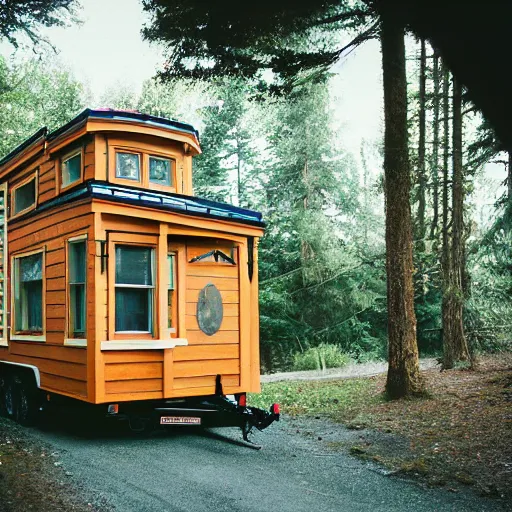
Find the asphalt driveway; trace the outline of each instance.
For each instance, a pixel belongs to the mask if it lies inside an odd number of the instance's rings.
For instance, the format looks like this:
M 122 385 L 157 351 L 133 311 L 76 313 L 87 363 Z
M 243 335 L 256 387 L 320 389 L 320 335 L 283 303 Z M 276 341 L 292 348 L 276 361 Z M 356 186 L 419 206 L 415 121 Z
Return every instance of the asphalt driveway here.
M 482 498 L 466 490 L 455 492 L 438 488 L 430 489 L 385 473 L 378 467 L 331 448 L 360 434 L 321 420 L 295 420 L 285 417 L 281 422 L 254 436 L 254 440 L 263 445 L 263 450 L 256 451 L 240 443 L 241 436 L 237 429 L 183 430 L 179 428 L 144 438 L 133 437 L 117 426 L 106 430 L 86 426 L 78 431 L 74 428 L 53 426 L 28 431 L 32 438 L 50 445 L 57 464 L 62 465 L 66 475 L 83 489 L 84 497 L 101 510 L 113 510 L 125 512 L 164 511 L 255 511 L 309 512 L 350 511 L 485 511 L 508 510 L 503 502 Z

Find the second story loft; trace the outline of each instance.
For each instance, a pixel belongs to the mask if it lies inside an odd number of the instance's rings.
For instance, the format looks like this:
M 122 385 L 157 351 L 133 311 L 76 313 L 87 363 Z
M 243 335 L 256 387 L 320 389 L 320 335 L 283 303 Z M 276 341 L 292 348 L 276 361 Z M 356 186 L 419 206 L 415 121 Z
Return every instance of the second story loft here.
M 60 203 L 87 196 L 160 208 L 247 222 L 259 223 L 262 218 L 252 212 L 231 206 L 192 197 L 192 157 L 200 153 L 197 131 L 188 124 L 130 111 L 121 111 L 109 109 L 86 109 L 67 124 L 50 134 L 44 127 L 0 161 L 0 182 L 9 182 L 8 218 L 13 219 L 30 215 Z

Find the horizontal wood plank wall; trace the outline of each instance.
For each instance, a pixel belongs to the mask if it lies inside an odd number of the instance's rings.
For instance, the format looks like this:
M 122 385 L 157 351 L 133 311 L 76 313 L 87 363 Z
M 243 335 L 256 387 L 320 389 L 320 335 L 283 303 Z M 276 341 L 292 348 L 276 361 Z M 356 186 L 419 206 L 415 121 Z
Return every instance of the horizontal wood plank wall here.
M 174 352 L 173 375 L 173 396 L 189 396 L 214 393 L 216 375 L 221 374 L 224 392 L 233 392 L 238 391 L 240 384 L 239 298 L 239 289 L 238 266 L 222 263 L 198 261 L 194 263 L 187 263 L 186 270 L 186 336 L 189 346 L 175 347 Z M 200 290 L 210 283 L 218 288 L 222 296 L 224 311 L 222 324 L 218 332 L 210 337 L 200 330 L 197 320 L 197 304 Z M 232 246 L 217 242 L 211 247 L 205 242 L 187 243 L 187 262 L 192 258 L 216 248 L 230 255 Z
M 87 233 L 89 240 L 89 248 L 94 247 L 93 215 L 90 211 L 90 204 L 83 203 L 64 206 L 58 209 L 42 213 L 24 220 L 14 221 L 8 224 L 8 237 L 9 259 L 14 255 L 45 248 L 45 266 L 46 294 L 45 298 L 46 312 L 46 342 L 35 342 L 9 340 L 8 359 L 12 361 L 37 366 L 41 374 L 41 385 L 43 389 L 81 398 L 88 398 L 87 381 L 87 352 L 86 348 L 64 346 L 66 323 L 66 290 L 65 245 L 68 238 Z M 8 294 L 10 298 L 10 281 Z M 89 263 L 87 271 L 91 271 Z
M 56 177 L 55 160 L 48 160 L 40 165 L 39 174 L 38 193 L 39 195 L 38 200 L 38 204 L 44 203 L 44 202 L 54 198 L 56 195 Z
M 129 399 L 163 398 L 163 350 L 149 351 L 144 350 L 138 351 L 107 351 L 103 353 L 105 386 L 105 400 L 119 399 L 124 395 L 130 394 Z
M 85 145 L 84 152 L 84 160 L 83 164 L 84 168 L 84 181 L 90 180 L 95 178 L 95 142 L 94 137 L 90 142 Z

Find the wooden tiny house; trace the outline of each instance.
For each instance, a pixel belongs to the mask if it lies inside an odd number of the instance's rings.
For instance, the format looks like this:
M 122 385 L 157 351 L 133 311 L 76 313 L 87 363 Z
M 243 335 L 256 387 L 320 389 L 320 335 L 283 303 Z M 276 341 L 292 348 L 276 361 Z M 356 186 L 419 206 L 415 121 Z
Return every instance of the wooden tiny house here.
M 259 391 L 259 352 L 257 247 L 263 224 L 259 213 L 194 197 L 192 183 L 192 157 L 200 152 L 197 134 L 190 125 L 131 112 L 87 109 L 68 124 L 49 134 L 44 128 L 0 161 L 0 242 L 2 250 L 0 281 L 0 371 L 3 378 L 3 401 L 8 413 L 13 413 L 11 380 L 32 380 L 38 388 L 50 394 L 64 395 L 94 404 L 213 395 L 216 391 L 216 379 L 220 379 L 225 395 Z

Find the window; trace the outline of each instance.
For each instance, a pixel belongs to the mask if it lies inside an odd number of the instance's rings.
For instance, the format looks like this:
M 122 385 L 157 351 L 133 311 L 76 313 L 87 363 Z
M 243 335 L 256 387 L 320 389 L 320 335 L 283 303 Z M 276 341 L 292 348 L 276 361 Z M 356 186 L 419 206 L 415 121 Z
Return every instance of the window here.
M 14 188 L 13 193 L 13 215 L 17 214 L 30 209 L 35 206 L 36 198 L 36 177 L 34 176 L 24 183 Z
M 117 245 L 115 249 L 115 332 L 134 332 L 153 333 L 154 301 L 155 292 L 154 277 L 154 249 L 146 247 L 123 245 Z
M 27 256 L 14 257 L 14 329 L 16 333 L 23 334 L 42 334 L 43 328 L 43 254 L 41 252 Z
M 68 316 L 68 334 L 70 338 L 86 338 L 85 328 L 86 324 L 86 239 L 80 240 L 73 240 L 68 242 L 68 295 L 69 299 Z
M 135 153 L 120 152 L 116 152 L 116 177 L 119 178 L 132 180 L 136 181 L 140 181 L 140 155 Z
M 81 180 L 82 174 L 82 153 L 81 149 L 73 154 L 67 156 L 62 159 L 61 170 L 61 183 L 62 189 L 76 182 Z
M 175 278 L 176 274 L 176 255 L 172 253 L 168 255 L 169 278 L 168 291 L 168 327 L 176 329 L 177 311 L 176 288 Z
M 173 186 L 171 168 L 172 170 L 172 163 L 170 159 L 151 156 L 149 158 L 149 182 L 158 185 L 169 186 Z

